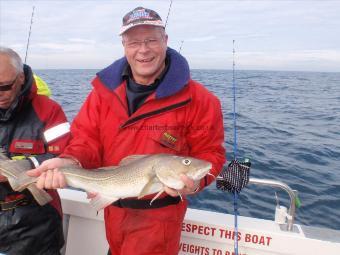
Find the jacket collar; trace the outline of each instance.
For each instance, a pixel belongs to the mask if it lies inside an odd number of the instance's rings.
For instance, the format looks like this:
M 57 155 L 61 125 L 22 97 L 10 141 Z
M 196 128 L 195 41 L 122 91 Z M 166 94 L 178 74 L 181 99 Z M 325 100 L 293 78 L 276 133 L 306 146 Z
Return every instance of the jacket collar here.
M 158 87 L 154 96 L 158 99 L 170 96 L 178 92 L 185 87 L 186 84 L 188 84 L 190 77 L 190 71 L 189 66 L 185 58 L 176 51 L 168 47 L 166 55 L 169 57 L 170 63 L 169 69 L 162 80 Z M 122 75 L 124 70 L 128 64 L 126 57 L 123 57 L 104 69 L 98 72 L 97 75 L 100 80 L 105 87 L 112 91 L 117 89 L 123 82 L 123 77 Z

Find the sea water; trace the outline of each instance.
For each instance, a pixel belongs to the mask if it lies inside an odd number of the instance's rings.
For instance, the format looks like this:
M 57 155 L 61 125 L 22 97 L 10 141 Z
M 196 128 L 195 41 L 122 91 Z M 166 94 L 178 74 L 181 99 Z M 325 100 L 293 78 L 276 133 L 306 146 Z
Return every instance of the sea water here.
M 297 223 L 307 225 L 331 228 L 340 230 L 340 77 L 340 73 L 294 72 L 279 71 L 237 71 L 235 79 L 236 85 L 237 138 L 238 158 L 249 158 L 252 162 L 251 177 L 283 181 L 292 188 L 298 190 L 302 205 L 297 211 Z M 36 70 L 37 74 L 41 76 L 50 86 L 54 99 L 61 104 L 69 120 L 73 120 L 91 88 L 91 82 L 97 70 Z M 192 78 L 202 83 L 221 100 L 224 118 L 225 142 L 228 160 L 233 158 L 233 142 L 232 71 L 218 70 L 192 70 Z M 289 206 L 288 196 L 284 192 L 268 187 L 252 185 L 247 186 L 240 194 L 238 204 L 240 215 L 268 219 L 273 219 L 276 204 L 275 191 L 277 192 L 281 205 Z M 213 183 L 196 196 L 190 198 L 190 207 L 200 209 L 228 213 L 233 213 L 233 195 L 218 191 Z

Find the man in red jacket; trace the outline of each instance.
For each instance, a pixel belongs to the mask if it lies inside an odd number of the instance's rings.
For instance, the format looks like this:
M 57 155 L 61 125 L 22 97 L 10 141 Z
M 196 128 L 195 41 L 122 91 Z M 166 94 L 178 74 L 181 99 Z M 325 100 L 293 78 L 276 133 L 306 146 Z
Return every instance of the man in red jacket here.
M 58 104 L 46 96 L 37 94 L 37 87 L 30 67 L 23 64 L 17 53 L 8 48 L 0 47 L 0 149 L 8 158 L 26 160 L 34 167 L 39 166 L 44 160 L 52 158 L 61 153 L 65 147 L 70 137 L 69 126 L 64 113 Z M 62 214 L 59 196 L 55 190 L 48 190 L 53 199 L 50 204 L 40 206 L 28 191 L 18 192 L 13 191 L 5 177 L 0 174 L 0 254 L 17 255 L 59 255 L 64 242 L 62 227 Z
M 211 176 L 207 176 L 197 183 L 185 175 L 181 177 L 186 186 L 181 190 L 166 189 L 166 193 L 150 205 L 150 200 L 154 195 L 144 197 L 141 201 L 136 198 L 122 199 L 105 208 L 106 236 L 110 246 L 111 254 L 135 255 L 140 254 L 178 254 L 181 226 L 187 207 L 185 196 L 198 192 L 211 183 L 220 171 L 225 161 L 224 132 L 220 101 L 202 85 L 191 79 L 188 63 L 179 53 L 167 46 L 168 37 L 163 23 L 160 17 L 154 10 L 138 7 L 125 15 L 120 33 L 125 52 L 125 56 L 99 72 L 92 82 L 93 88 L 72 125 L 71 130 L 73 137 L 69 145 L 59 159 L 53 159 L 45 162 L 38 168 L 29 172 L 30 176 L 39 176 L 38 187 L 53 188 L 66 187 L 64 175 L 53 168 L 79 163 L 83 168 L 95 168 L 103 166 L 117 165 L 124 157 L 134 154 L 148 154 L 167 153 L 190 156 L 206 160 L 212 163 Z M 185 200 L 180 200 L 179 193 Z

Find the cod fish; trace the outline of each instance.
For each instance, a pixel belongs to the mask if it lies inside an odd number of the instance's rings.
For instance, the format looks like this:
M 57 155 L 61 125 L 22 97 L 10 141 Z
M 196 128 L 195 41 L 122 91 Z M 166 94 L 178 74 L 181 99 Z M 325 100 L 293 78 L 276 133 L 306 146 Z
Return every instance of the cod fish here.
M 180 174 L 185 174 L 194 180 L 199 180 L 204 177 L 208 173 L 212 166 L 210 162 L 190 157 L 185 157 L 168 154 L 156 154 L 152 155 L 135 155 L 129 156 L 123 159 L 118 166 L 113 166 L 96 169 L 88 170 L 76 166 L 59 168 L 59 171 L 65 175 L 67 185 L 75 188 L 79 188 L 89 192 L 98 194 L 89 203 L 98 211 L 113 203 L 115 200 L 131 197 L 136 197 L 141 198 L 146 195 L 157 193 L 152 201 L 154 201 L 164 190 L 164 186 L 179 190 L 184 187 L 184 183 L 181 181 Z M 27 178 L 15 184 L 15 187 L 23 189 L 29 180 Z M 29 177 L 31 182 L 37 181 L 35 177 Z
M 0 174 L 6 177 L 11 186 L 13 190 L 22 191 L 17 185 L 19 178 L 23 179 L 27 179 L 26 171 L 32 168 L 30 163 L 26 160 L 11 160 L 7 157 L 2 149 L 0 149 Z M 38 204 L 42 206 L 46 204 L 52 200 L 52 197 L 44 190 L 37 188 L 35 184 L 31 183 L 26 187 L 31 193 L 33 197 L 37 202 Z

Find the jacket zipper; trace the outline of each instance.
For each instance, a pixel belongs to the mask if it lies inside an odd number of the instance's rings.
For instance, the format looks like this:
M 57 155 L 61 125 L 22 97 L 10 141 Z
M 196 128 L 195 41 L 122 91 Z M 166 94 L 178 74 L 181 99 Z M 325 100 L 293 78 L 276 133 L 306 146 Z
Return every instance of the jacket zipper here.
M 191 98 L 190 98 L 186 100 L 172 105 L 161 108 L 157 110 L 145 113 L 132 118 L 126 121 L 124 124 L 120 126 L 120 128 L 124 128 L 135 123 L 136 122 L 141 120 L 147 118 L 172 110 L 182 107 L 186 105 L 191 102 Z

